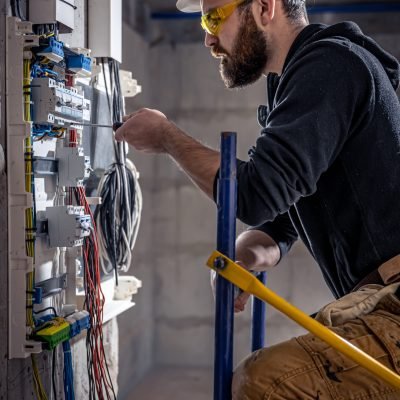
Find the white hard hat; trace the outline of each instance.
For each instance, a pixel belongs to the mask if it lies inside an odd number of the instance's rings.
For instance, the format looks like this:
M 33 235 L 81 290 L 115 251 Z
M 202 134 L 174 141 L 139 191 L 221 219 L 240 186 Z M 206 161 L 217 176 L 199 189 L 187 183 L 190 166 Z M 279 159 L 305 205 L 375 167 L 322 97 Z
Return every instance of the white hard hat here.
M 180 11 L 190 13 L 195 12 L 199 12 L 201 11 L 201 7 L 200 0 L 178 0 L 176 6 Z

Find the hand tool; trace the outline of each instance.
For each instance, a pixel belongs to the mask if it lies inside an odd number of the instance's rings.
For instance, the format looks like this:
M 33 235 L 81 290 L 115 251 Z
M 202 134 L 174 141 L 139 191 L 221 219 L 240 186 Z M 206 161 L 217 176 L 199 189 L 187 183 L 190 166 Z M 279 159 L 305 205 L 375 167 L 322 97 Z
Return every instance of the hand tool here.
M 98 128 L 109 128 L 114 130 L 112 131 L 115 131 L 120 128 L 123 124 L 123 122 L 116 122 L 112 125 L 100 124 L 82 123 L 78 123 L 72 123 L 69 125 L 76 126 L 80 126 Z
M 214 251 L 207 262 L 207 266 L 215 271 L 229 281 L 243 290 L 270 304 L 277 309 L 335 349 L 382 379 L 396 388 L 400 388 L 400 376 L 346 340 L 312 318 L 291 304 L 263 285 L 256 277 L 233 261 L 218 251 Z

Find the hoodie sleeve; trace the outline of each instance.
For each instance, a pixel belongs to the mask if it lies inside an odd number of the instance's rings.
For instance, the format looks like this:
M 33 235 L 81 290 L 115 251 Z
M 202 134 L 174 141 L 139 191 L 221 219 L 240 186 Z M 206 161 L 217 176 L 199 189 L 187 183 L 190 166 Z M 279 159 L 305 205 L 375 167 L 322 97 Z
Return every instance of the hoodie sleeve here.
M 367 117 L 374 96 L 372 80 L 368 69 L 361 59 L 351 51 L 351 42 L 337 43 L 329 41 L 321 41 L 308 47 L 308 51 L 295 57 L 282 76 L 275 98 L 275 106 L 255 146 L 249 152 L 248 162 L 238 160 L 237 165 L 238 191 L 238 202 L 237 217 L 249 225 L 259 225 L 267 221 L 273 221 L 279 214 L 283 214 L 302 197 L 309 196 L 315 192 L 319 178 L 335 160 L 354 129 Z

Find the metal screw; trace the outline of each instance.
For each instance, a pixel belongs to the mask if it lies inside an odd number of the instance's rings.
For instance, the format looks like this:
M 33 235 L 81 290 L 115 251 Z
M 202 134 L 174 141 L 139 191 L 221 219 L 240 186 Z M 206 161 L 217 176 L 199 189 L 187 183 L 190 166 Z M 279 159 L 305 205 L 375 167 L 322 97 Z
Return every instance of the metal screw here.
M 226 268 L 227 266 L 227 262 L 225 258 L 221 257 L 217 257 L 214 261 L 214 267 L 219 270 L 222 270 Z

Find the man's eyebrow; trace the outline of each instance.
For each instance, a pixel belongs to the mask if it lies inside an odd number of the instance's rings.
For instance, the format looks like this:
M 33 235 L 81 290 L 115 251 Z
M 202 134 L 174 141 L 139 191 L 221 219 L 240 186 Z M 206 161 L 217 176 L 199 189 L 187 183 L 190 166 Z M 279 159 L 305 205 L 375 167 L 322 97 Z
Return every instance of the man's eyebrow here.
M 212 7 L 214 8 L 210 8 L 204 11 L 203 13 L 204 14 L 202 15 L 207 14 L 216 10 L 218 7 Z
M 210 7 L 212 8 L 205 9 L 202 14 L 205 15 L 203 14 L 207 14 L 214 11 L 220 7 Z M 204 5 L 204 2 L 203 3 Z

